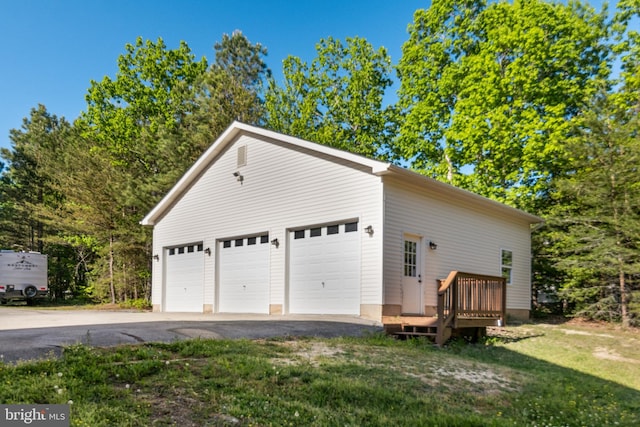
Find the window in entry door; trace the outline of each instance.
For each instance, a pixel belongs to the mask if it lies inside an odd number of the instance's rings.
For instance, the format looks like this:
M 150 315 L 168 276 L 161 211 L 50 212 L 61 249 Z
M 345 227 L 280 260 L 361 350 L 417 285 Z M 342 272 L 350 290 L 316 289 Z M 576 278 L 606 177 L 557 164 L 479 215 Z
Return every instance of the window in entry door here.
M 404 245 L 404 277 L 416 277 L 417 269 L 417 242 L 405 240 Z

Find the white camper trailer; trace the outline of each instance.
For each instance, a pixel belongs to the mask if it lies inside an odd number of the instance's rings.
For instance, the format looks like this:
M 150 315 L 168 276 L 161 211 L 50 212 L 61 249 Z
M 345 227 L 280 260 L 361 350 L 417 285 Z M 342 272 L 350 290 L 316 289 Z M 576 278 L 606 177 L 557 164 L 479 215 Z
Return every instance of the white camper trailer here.
M 46 298 L 48 294 L 47 261 L 47 255 L 36 252 L 16 252 L 8 250 L 2 250 L 0 253 L 0 303 L 5 304 L 9 301 L 14 300 L 25 300 L 29 305 L 36 300 Z

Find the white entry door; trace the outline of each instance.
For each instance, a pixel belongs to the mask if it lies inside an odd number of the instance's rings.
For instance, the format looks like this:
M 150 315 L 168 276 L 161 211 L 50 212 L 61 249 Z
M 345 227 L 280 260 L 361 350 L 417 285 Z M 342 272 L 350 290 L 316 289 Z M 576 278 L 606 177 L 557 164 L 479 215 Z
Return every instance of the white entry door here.
M 357 221 L 320 227 L 313 227 L 291 231 L 289 238 L 289 283 L 288 313 L 311 314 L 360 314 L 360 234 Z
M 218 311 L 222 313 L 258 313 L 269 314 L 269 238 L 267 234 L 219 241 L 219 276 Z
M 204 297 L 203 293 L 204 287 L 204 267 L 203 244 L 191 244 L 175 247 L 165 249 L 165 286 L 164 311 L 171 312 L 203 312 L 203 307 Z
M 422 257 L 421 244 L 421 240 L 418 236 L 405 235 L 403 245 L 403 268 L 402 291 L 402 310 L 403 314 L 423 314 L 423 302 L 422 272 L 421 261 Z

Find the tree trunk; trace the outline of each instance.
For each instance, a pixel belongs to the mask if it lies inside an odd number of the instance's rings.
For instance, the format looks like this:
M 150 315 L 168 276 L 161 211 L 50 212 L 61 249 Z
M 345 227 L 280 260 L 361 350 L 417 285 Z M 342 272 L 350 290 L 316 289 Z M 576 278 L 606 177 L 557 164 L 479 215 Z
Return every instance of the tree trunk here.
M 114 252 L 113 248 L 114 244 L 113 234 L 110 232 L 109 245 L 109 275 L 110 285 L 111 303 L 114 304 L 116 303 L 115 287 L 114 280 Z
M 626 282 L 624 270 L 624 264 L 622 259 L 618 257 L 619 267 L 619 273 L 620 299 L 621 310 L 622 328 L 629 328 L 631 323 L 628 308 L 628 303 L 629 299 L 626 287 Z

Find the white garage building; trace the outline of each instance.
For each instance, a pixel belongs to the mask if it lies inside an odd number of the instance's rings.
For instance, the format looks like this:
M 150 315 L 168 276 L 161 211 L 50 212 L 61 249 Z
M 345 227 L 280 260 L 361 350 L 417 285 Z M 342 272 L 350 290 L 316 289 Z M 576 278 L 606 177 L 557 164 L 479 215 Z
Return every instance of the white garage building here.
M 384 315 L 434 315 L 439 281 L 455 270 L 507 277 L 506 308 L 514 316 L 527 317 L 530 309 L 530 227 L 540 218 L 396 166 L 235 121 L 207 150 L 141 223 L 153 227 L 153 276 L 152 301 L 155 311 L 190 312 L 288 314 L 349 314 L 380 321 Z

